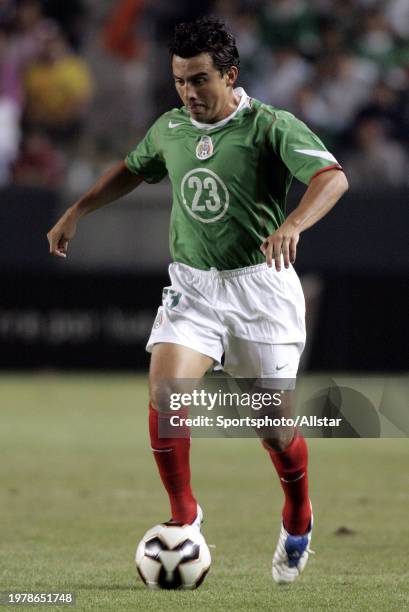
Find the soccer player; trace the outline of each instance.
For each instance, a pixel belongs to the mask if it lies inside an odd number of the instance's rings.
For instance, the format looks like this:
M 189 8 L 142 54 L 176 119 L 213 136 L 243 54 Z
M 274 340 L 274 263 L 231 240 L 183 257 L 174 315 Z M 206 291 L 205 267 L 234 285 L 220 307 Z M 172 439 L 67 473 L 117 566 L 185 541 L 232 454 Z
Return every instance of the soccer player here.
M 169 268 L 171 283 L 166 289 L 146 348 L 151 352 L 149 426 L 152 450 L 164 485 L 168 493 L 173 521 L 193 524 L 200 528 L 202 512 L 191 489 L 189 459 L 190 441 L 188 437 L 160 438 L 158 421 L 169 413 L 169 394 L 178 390 L 179 379 L 200 379 L 211 368 L 223 362 L 225 372 L 237 377 L 295 378 L 305 339 L 305 303 L 300 283 L 293 266 L 300 234 L 321 219 L 334 205 L 349 186 L 339 163 L 310 129 L 292 115 L 251 98 L 243 89 L 235 86 L 238 75 L 239 57 L 234 38 L 220 21 L 203 18 L 176 26 L 170 46 L 173 79 L 183 105 L 160 116 L 134 150 L 98 181 L 93 188 L 69 208 L 48 234 L 51 255 L 66 257 L 68 244 L 81 217 L 135 189 L 141 182 L 156 183 L 168 175 L 174 192 L 169 242 L 173 261 Z M 273 558 L 273 577 L 276 582 L 293 582 L 307 563 L 312 526 L 312 511 L 308 491 L 306 442 L 298 431 L 278 431 L 262 441 L 280 478 L 285 498 L 279 539 Z M 308 186 L 297 208 L 286 217 L 286 196 L 293 176 Z

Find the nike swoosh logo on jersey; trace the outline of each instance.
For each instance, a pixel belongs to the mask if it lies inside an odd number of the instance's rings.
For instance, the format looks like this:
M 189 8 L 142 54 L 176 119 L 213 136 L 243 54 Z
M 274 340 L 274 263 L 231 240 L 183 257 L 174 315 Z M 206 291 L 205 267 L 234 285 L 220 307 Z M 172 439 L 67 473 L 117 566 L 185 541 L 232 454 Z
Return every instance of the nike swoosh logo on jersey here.
M 183 124 L 181 123 L 174 123 L 170 120 L 168 124 L 168 127 L 172 129 L 177 127 Z
M 285 365 L 279 366 L 277 365 L 275 369 L 278 371 L 283 369 L 284 368 L 289 364 L 287 363 L 283 364 Z
M 327 151 L 318 150 L 306 149 L 295 149 L 294 151 L 308 156 L 321 158 L 330 161 L 337 163 L 338 163 L 336 159 L 332 154 Z

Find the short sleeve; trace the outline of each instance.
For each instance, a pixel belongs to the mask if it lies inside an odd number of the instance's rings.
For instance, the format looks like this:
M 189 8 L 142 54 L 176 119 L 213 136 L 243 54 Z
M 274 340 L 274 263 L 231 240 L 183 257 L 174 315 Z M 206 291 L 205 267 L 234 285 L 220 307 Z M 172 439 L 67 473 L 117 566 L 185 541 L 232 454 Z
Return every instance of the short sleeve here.
M 335 157 L 327 150 L 321 140 L 305 124 L 290 113 L 283 111 L 278 111 L 273 121 L 269 130 L 268 137 L 269 141 L 275 152 L 287 167 L 292 175 L 302 182 L 308 184 L 314 176 L 322 171 L 334 168 L 342 169 Z
M 142 177 L 147 183 L 156 183 L 162 180 L 167 175 L 167 170 L 160 146 L 160 141 L 158 131 L 158 121 L 149 130 L 142 141 L 137 145 L 135 149 L 130 152 L 125 159 L 125 164 L 130 171 Z

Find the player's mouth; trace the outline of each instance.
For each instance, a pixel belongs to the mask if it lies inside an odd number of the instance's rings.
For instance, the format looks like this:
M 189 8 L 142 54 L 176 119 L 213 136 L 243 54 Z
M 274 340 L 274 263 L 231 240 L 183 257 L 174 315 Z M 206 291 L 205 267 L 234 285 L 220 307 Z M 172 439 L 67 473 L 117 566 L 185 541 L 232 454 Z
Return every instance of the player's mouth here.
M 191 112 L 200 112 L 207 107 L 204 104 L 200 103 L 191 103 L 193 104 L 189 104 L 188 107 Z

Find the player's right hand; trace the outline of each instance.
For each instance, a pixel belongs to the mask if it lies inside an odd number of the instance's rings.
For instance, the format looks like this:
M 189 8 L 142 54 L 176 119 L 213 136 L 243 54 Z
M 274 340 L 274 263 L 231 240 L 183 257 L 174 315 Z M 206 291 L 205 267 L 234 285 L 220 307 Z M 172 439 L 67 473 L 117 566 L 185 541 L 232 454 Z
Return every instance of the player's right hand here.
M 47 237 L 49 244 L 49 250 L 50 254 L 57 257 L 66 258 L 67 256 L 68 243 L 75 236 L 77 222 L 68 210 L 59 220 L 53 228 L 47 233 Z

